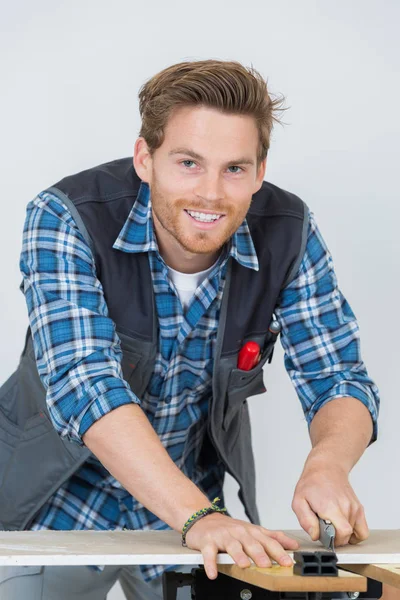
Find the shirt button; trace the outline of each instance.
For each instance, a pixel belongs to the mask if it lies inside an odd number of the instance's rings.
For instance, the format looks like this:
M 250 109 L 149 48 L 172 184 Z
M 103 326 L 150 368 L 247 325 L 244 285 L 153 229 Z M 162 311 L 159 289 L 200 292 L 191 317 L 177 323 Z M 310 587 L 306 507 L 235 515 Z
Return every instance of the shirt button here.
M 165 403 L 167 403 L 167 404 L 171 403 L 171 397 L 166 397 L 165 399 Z

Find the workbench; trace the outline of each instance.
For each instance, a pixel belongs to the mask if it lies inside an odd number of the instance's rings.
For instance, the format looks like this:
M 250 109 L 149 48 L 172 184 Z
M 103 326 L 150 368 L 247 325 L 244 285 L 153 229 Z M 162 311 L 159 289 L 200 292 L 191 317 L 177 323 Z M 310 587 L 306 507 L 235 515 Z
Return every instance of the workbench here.
M 336 548 L 337 576 L 321 576 L 297 575 L 293 573 L 293 567 L 274 565 L 270 568 L 258 568 L 254 564 L 244 569 L 237 566 L 227 553 L 219 553 L 217 559 L 219 575 L 216 580 L 209 580 L 205 574 L 202 553 L 182 546 L 180 534 L 172 530 L 158 531 L 45 531 L 0 531 L 0 565 L 137 565 L 141 564 L 176 565 L 194 565 L 191 573 L 181 574 L 169 570 L 164 576 L 164 600 L 173 600 L 177 586 L 191 585 L 196 599 L 239 598 L 243 600 L 277 600 L 302 598 L 308 600 L 325 598 L 368 599 L 381 597 L 382 582 L 400 589 L 400 530 L 371 530 L 368 540 L 356 545 Z M 320 543 L 310 541 L 308 536 L 301 530 L 290 530 L 284 532 L 300 542 L 299 552 L 304 554 L 325 551 Z

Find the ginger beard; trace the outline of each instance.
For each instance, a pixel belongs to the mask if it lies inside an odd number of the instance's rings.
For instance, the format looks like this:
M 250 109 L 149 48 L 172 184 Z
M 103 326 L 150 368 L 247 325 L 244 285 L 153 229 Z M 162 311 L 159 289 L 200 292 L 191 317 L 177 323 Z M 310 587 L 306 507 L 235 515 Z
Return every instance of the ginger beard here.
M 151 194 L 152 208 L 155 219 L 155 228 L 160 227 L 181 246 L 184 250 L 194 254 L 209 254 L 218 251 L 238 228 L 244 220 L 251 202 L 251 196 L 247 205 L 239 210 L 233 206 L 214 201 L 211 205 L 199 204 L 198 202 L 181 199 L 171 200 L 160 191 L 154 172 L 151 187 Z M 225 215 L 213 224 L 211 229 L 202 230 L 184 209 L 201 212 L 206 211 Z

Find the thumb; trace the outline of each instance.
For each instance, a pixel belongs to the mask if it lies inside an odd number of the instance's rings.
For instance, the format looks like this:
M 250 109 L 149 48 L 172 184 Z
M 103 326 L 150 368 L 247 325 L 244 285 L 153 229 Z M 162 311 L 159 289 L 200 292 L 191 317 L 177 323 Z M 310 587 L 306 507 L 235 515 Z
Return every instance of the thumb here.
M 298 501 L 293 505 L 293 509 L 298 519 L 301 526 L 305 532 L 309 534 L 312 540 L 315 541 L 319 539 L 320 533 L 319 519 L 305 499 L 303 499 Z

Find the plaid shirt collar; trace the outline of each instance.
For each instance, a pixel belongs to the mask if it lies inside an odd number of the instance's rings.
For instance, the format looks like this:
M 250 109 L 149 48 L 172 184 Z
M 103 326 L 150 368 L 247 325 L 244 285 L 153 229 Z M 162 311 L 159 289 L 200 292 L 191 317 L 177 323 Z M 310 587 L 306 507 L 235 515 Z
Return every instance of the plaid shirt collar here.
M 139 188 L 138 194 L 126 221 L 115 242 L 112 248 L 127 252 L 136 253 L 154 251 L 159 255 L 159 251 L 153 225 L 150 188 L 147 182 L 142 181 Z M 228 254 L 244 267 L 251 268 L 258 272 L 259 268 L 259 263 L 246 219 L 245 219 L 229 240 L 230 249 Z

